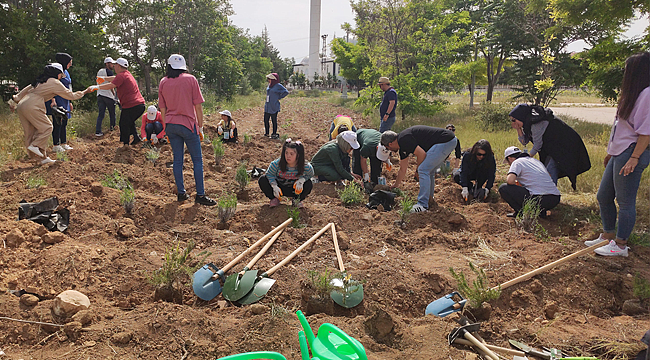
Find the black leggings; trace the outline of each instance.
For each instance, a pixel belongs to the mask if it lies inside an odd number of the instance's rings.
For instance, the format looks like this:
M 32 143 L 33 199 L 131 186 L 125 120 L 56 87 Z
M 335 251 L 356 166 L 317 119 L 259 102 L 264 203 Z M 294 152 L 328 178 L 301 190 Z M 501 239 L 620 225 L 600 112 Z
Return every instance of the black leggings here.
M 271 185 L 265 174 L 259 178 L 258 183 L 265 196 L 271 200 L 275 198 Z M 277 183 L 279 188 L 282 190 L 283 196 L 291 198 L 299 197 L 295 193 L 293 188 L 293 184 L 289 185 L 284 185 Z M 313 186 L 311 180 L 307 180 L 303 186 L 303 190 L 299 196 L 301 201 L 305 199 L 309 195 L 312 190 Z
M 552 209 L 560 203 L 560 195 L 553 195 L 549 194 L 543 195 L 531 195 L 527 189 L 521 186 L 505 184 L 500 185 L 498 190 L 501 196 L 513 209 L 517 213 L 522 209 L 524 201 L 530 198 L 538 199 L 542 212 Z
M 135 126 L 135 122 L 145 111 L 145 104 L 141 104 L 136 106 L 129 108 L 122 109 L 120 117 L 119 125 L 120 129 L 120 142 L 127 145 L 129 144 L 130 136 L 133 135 L 134 139 L 139 139 L 139 136 Z
M 381 174 L 382 168 L 382 162 L 375 156 L 370 156 L 370 179 L 373 183 L 378 184 L 378 178 Z M 366 161 L 366 159 L 361 158 L 359 150 L 354 150 L 353 153 L 354 162 L 353 167 L 353 173 L 358 175 L 363 176 L 362 172 L 361 161 Z
M 270 113 L 265 112 L 264 114 L 264 118 L 265 134 L 268 135 L 269 133 L 269 120 L 270 118 L 273 124 L 273 133 L 271 134 L 277 134 L 277 117 L 278 113 L 277 112 L 272 114 Z

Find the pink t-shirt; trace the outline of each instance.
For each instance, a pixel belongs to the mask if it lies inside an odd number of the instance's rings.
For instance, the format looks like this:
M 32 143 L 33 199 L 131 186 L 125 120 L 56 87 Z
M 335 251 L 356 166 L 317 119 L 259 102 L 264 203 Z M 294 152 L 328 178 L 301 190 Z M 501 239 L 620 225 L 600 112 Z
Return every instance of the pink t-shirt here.
M 198 127 L 194 105 L 203 103 L 204 99 L 199 88 L 198 82 L 194 76 L 186 73 L 182 73 L 176 78 L 169 78 L 165 77 L 160 81 L 159 88 L 159 107 L 166 109 L 165 120 L 165 124 L 177 124 L 186 126 L 190 130 L 194 131 L 195 127 Z
M 646 87 L 639 95 L 636 100 L 634 107 L 627 121 L 622 119 L 616 118 L 612 128 L 608 145 L 607 154 L 615 156 L 619 155 L 624 151 L 632 144 L 637 142 L 639 135 L 650 135 L 650 87 Z
M 134 107 L 138 105 L 145 104 L 145 101 L 140 92 L 137 83 L 132 75 L 129 71 L 124 71 L 123 73 L 117 74 L 112 82 L 116 87 L 117 96 L 120 101 L 122 108 L 126 109 Z

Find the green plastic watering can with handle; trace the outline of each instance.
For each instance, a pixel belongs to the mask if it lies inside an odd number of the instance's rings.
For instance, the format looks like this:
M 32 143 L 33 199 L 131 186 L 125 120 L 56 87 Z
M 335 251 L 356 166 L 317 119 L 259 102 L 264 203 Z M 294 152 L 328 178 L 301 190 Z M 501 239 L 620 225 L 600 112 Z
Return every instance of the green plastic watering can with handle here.
M 288 360 L 281 354 L 276 352 L 266 351 L 260 351 L 256 352 L 251 352 L 231 355 L 217 359 L 218 360 L 259 360 L 263 359 L 274 360 Z
M 298 310 L 296 314 L 303 328 L 306 341 L 311 349 L 311 353 L 314 357 L 310 360 L 368 360 L 365 350 L 360 342 L 347 334 L 342 330 L 334 325 L 329 323 L 322 324 L 318 330 L 317 335 L 314 334 L 302 311 Z M 302 360 L 309 359 L 309 350 L 301 343 Z M 299 340 L 302 335 L 299 334 Z

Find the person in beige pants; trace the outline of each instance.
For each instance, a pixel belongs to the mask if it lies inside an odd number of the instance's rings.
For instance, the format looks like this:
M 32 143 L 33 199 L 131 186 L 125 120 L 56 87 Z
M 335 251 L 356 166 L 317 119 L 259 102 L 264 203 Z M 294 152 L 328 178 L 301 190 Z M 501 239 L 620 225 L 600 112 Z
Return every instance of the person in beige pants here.
M 37 77 L 34 82 L 21 90 L 18 94 L 13 96 L 13 100 L 17 105 L 11 107 L 16 109 L 24 131 L 24 142 L 27 150 L 41 158 L 41 164 L 47 164 L 55 161 L 47 157 L 45 150 L 52 132 L 53 126 L 46 114 L 45 102 L 57 95 L 69 100 L 76 100 L 81 98 L 87 93 L 93 90 L 92 86 L 83 91 L 73 92 L 62 84 L 59 80 L 63 74 L 63 70 L 61 65 L 57 63 L 53 63 L 46 66 L 42 74 Z

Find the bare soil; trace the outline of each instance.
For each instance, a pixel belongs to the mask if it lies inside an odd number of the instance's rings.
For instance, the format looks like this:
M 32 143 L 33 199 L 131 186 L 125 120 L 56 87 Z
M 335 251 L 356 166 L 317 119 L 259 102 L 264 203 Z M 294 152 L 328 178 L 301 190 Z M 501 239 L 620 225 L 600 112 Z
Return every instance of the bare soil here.
M 333 184 L 318 183 L 300 211 L 302 228 L 288 228 L 255 267 L 261 270 L 269 269 L 329 222 L 336 223 L 346 268 L 354 279 L 364 281 L 365 300 L 355 308 L 345 309 L 316 294 L 306 272 L 338 269 L 329 231 L 271 277 L 278 281 L 258 305 L 237 307 L 220 296 L 209 302 L 199 300 L 187 285 L 178 304 L 153 299 L 155 288 L 147 280 L 147 275 L 161 266 L 166 249 L 193 239 L 198 243 L 196 251 L 209 250 L 211 261 L 221 267 L 287 217 L 288 202 L 271 210 L 254 179 L 247 187 L 247 197 L 239 200 L 237 212 L 225 230 L 219 230 L 217 208 L 177 202 L 172 169 L 165 166 L 172 160 L 170 146 L 162 145 L 159 160 L 151 164 L 141 146 L 119 150 L 118 134 L 113 131 L 100 140 L 90 136 L 74 142 L 67 161 L 40 168 L 25 160 L 5 165 L 0 175 L 0 238 L 18 228 L 26 240 L 16 247 L 0 245 L 0 315 L 17 319 L 64 324 L 71 320 L 54 318 L 49 310 L 55 295 L 70 288 L 90 297 L 92 320 L 83 331 L 60 331 L 54 327 L 0 320 L 0 349 L 5 352 L 4 359 L 212 359 L 241 352 L 267 350 L 282 352 L 288 359 L 300 359 L 296 310 L 303 309 L 314 331 L 325 322 L 333 323 L 362 343 L 371 359 L 470 359 L 471 349 L 450 346 L 445 338 L 455 325 L 451 318 L 424 317 L 426 305 L 458 288 L 448 268 L 469 274 L 468 261 L 484 268 L 494 286 L 584 248 L 583 240 L 592 239 L 599 225 L 589 220 L 589 209 L 570 209 L 567 204 L 541 223 L 550 233 L 546 239 L 519 230 L 505 215 L 511 209 L 496 196 L 488 203 L 462 205 L 459 187 L 448 180 L 436 179 L 435 201 L 429 212 L 413 215 L 405 226 L 395 225 L 399 214 L 366 209 L 363 205 L 343 207 Z M 642 304 L 639 316 L 624 315 L 623 303 L 633 298 L 633 276 L 650 279 L 650 248 L 637 247 L 625 258 L 608 258 L 586 255 L 503 291 L 499 299 L 490 302 L 491 314 L 482 320 L 480 334 L 490 344 L 506 346 L 509 338 L 540 346 L 557 347 L 574 356 L 593 355 L 612 360 L 618 353 L 604 353 L 616 346 L 595 347 L 603 343 L 624 342 L 640 348 L 639 339 L 650 326 L 647 304 Z M 208 195 L 218 198 L 224 190 L 235 190 L 235 170 L 241 160 L 263 169 L 280 154 L 281 141 L 263 138 L 262 107 L 233 112 L 241 131 L 239 144 L 226 144 L 226 153 L 219 166 L 215 165 L 211 145 L 203 144 L 205 182 Z M 312 98 L 290 98 L 283 100 L 279 132 L 304 142 L 309 159 L 326 140 L 330 122 L 338 113 L 351 116 L 357 124 L 368 127 L 368 120 L 353 111 Z M 63 241 L 52 245 L 41 242 L 36 224 L 16 220 L 19 200 L 38 201 L 54 196 L 71 212 L 71 223 Z M 120 192 L 96 184 L 116 168 L 134 184 L 136 199 L 132 214 L 126 214 L 120 203 Z M 8 289 L 26 289 L 42 298 L 35 306 L 25 306 Z M 191 161 L 186 154 L 184 176 L 188 193 L 195 195 Z M 26 180 L 35 174 L 44 177 L 48 185 L 35 189 L 26 188 Z M 205 128 L 209 138 L 215 137 L 217 116 L 207 116 Z M 415 196 L 418 185 L 411 179 L 402 189 Z M 251 143 L 243 144 L 244 133 L 252 135 Z M 385 174 L 390 182 L 397 175 L 395 170 Z M 408 178 L 413 179 L 414 165 L 410 166 Z M 576 214 L 576 218 L 566 219 L 564 213 Z M 239 271 L 248 258 L 233 269 Z

